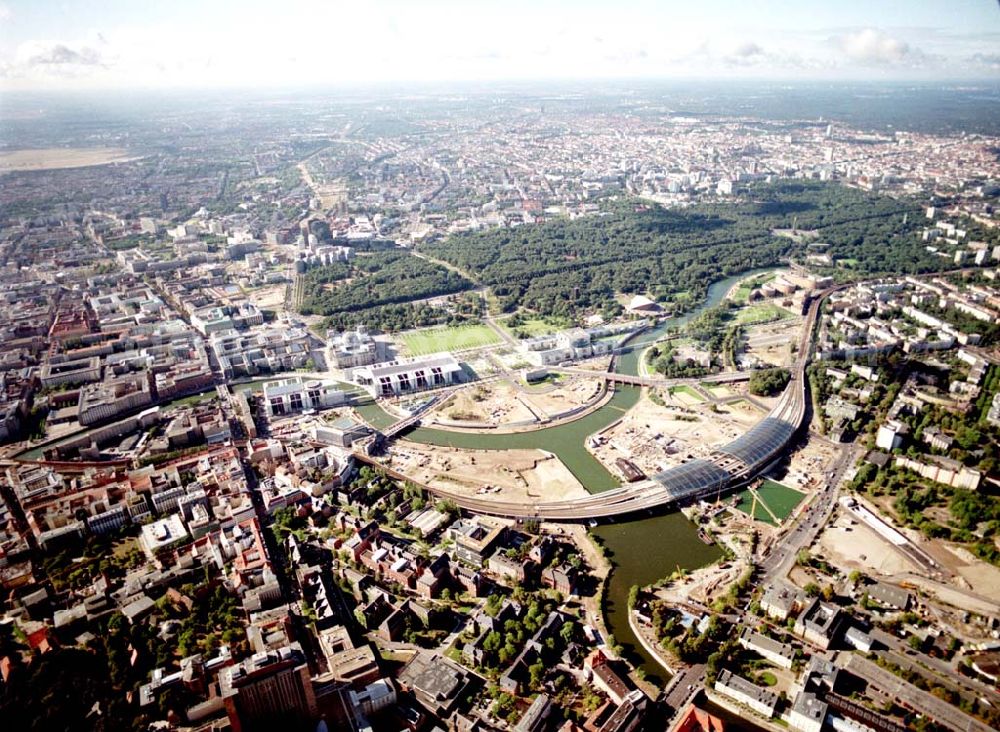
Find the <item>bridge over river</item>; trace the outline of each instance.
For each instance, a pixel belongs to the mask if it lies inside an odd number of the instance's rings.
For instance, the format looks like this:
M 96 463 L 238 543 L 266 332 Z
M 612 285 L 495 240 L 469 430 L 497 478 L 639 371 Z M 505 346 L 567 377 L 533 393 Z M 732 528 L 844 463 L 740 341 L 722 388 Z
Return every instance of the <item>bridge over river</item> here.
M 642 376 L 611 371 L 598 371 L 568 367 L 547 367 L 551 371 L 581 376 L 586 376 L 603 379 L 609 383 L 640 386 L 665 388 L 696 383 L 715 384 L 735 383 L 749 381 L 750 372 L 727 372 L 712 374 L 697 378 L 667 378 L 652 376 Z
M 480 513 L 516 518 L 533 518 L 556 521 L 582 521 L 639 512 L 716 493 L 729 487 L 751 481 L 782 455 L 802 424 L 806 414 L 807 394 L 805 370 L 810 356 L 812 335 L 821 303 L 828 291 L 811 301 L 798 347 L 799 358 L 792 372 L 791 380 L 779 401 L 766 417 L 737 439 L 717 448 L 706 458 L 693 460 L 671 467 L 647 480 L 583 497 L 566 500 L 534 502 L 512 502 L 461 494 L 438 488 L 428 488 L 435 495 L 452 501 L 464 509 Z M 579 372 L 607 377 L 611 381 L 644 386 L 645 377 L 567 369 L 570 373 Z M 665 379 L 651 379 L 659 387 Z M 717 375 L 721 380 L 729 375 Z

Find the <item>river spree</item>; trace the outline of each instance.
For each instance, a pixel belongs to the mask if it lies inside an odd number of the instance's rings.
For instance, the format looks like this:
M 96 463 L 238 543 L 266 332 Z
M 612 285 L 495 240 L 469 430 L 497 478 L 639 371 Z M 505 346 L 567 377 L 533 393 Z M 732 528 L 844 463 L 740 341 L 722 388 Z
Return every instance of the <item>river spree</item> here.
M 721 554 L 717 548 L 705 545 L 698 537 L 695 528 L 678 510 L 648 518 L 603 525 L 592 530 L 605 547 L 614 566 L 606 592 L 606 623 L 615 638 L 652 678 L 663 678 L 664 672 L 640 647 L 628 623 L 627 596 L 631 586 L 653 583 L 678 569 L 691 570 L 717 560 Z M 585 448 L 587 437 L 607 427 L 636 405 L 641 395 L 639 387 L 626 386 L 617 388 L 611 398 L 600 407 L 582 417 L 553 426 L 520 433 L 475 433 L 420 427 L 406 434 L 405 439 L 421 443 L 482 450 L 539 449 L 555 454 L 589 492 L 596 493 L 618 487 L 620 482 Z M 638 374 L 642 354 L 655 340 L 693 320 L 706 310 L 722 302 L 727 292 L 741 280 L 765 270 L 754 270 L 715 282 L 709 288 L 705 300 L 696 308 L 684 315 L 669 319 L 638 335 L 616 359 L 616 369 L 623 374 Z M 344 384 L 344 389 L 351 392 L 358 413 L 375 428 L 383 430 L 398 420 L 354 385 Z M 43 446 L 17 456 L 23 459 L 40 459 Z M 263 381 L 233 387 L 237 389 L 257 388 Z
M 678 510 L 644 519 L 602 525 L 593 530 L 605 547 L 614 566 L 606 592 L 605 617 L 609 630 L 651 679 L 663 680 L 665 672 L 639 645 L 628 622 L 627 599 L 630 586 L 651 584 L 679 569 L 691 570 L 715 561 L 722 555 L 718 548 L 705 545 L 698 537 L 696 529 Z M 583 417 L 559 425 L 526 432 L 505 434 L 461 432 L 421 427 L 407 434 L 405 439 L 423 443 L 484 450 L 535 448 L 555 453 L 587 490 L 592 493 L 619 487 L 619 482 L 585 447 L 586 438 L 614 422 L 639 401 L 639 387 L 620 387 L 606 404 Z M 682 316 L 670 319 L 638 335 L 616 362 L 618 372 L 637 375 L 642 354 L 648 346 L 671 330 L 684 325 L 723 300 L 730 289 L 741 280 L 765 270 L 754 270 L 715 282 L 709 288 L 705 300 L 696 308 Z M 384 427 L 396 421 L 373 402 L 359 407 L 360 413 L 376 427 Z

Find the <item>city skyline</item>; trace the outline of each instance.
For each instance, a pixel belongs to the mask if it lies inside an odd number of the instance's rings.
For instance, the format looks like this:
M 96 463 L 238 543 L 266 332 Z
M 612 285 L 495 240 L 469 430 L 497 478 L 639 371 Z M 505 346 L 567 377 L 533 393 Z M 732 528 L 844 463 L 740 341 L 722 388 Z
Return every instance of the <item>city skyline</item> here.
M 959 3 L 839 3 L 836 7 L 771 1 L 763 7 L 727 2 L 692 8 L 689 4 L 631 2 L 611 8 L 601 3 L 478 3 L 474 11 L 447 1 L 415 4 L 390 1 L 347 5 L 308 2 L 271 3 L 175 3 L 156 9 L 115 2 L 101 4 L 0 2 L 0 86 L 2 90 L 251 87 L 281 84 L 345 86 L 376 83 L 575 79 L 654 79 L 911 80 L 1000 79 L 1000 10 L 996 3 L 972 0 Z

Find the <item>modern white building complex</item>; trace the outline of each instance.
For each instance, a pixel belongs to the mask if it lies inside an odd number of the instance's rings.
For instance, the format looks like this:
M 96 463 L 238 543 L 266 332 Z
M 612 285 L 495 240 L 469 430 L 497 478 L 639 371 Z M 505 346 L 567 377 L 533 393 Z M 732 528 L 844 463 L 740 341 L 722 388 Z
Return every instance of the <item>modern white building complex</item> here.
M 251 332 L 243 332 L 232 329 L 212 333 L 209 342 L 224 375 L 228 378 L 245 375 L 253 375 L 263 372 L 275 372 L 300 368 L 306 365 L 310 356 L 309 334 L 304 328 L 284 323 L 273 326 L 260 328 Z
M 611 353 L 615 343 L 611 340 L 596 340 L 588 331 L 581 328 L 576 328 L 546 336 L 542 336 L 528 340 L 522 346 L 525 357 L 536 366 L 554 365 L 566 361 L 572 361 Z
M 263 387 L 265 408 L 268 416 L 273 417 L 299 412 L 310 409 L 322 409 L 342 405 L 345 400 L 345 393 L 337 387 L 336 382 L 325 382 L 317 380 L 303 380 L 296 378 L 266 382 Z
M 527 360 L 537 366 L 544 366 L 610 354 L 621 340 L 624 335 L 644 326 L 647 321 L 634 321 L 626 323 L 587 329 L 574 328 L 549 335 L 533 338 L 524 342 L 521 346 L 522 351 Z
M 245 302 L 237 305 L 227 306 L 213 306 L 197 309 L 189 314 L 191 325 L 203 335 L 234 329 L 243 329 L 263 324 L 264 320 L 263 313 L 252 303 Z
M 394 360 L 380 364 L 367 366 L 357 369 L 354 373 L 354 381 L 375 396 L 391 396 L 409 393 L 451 384 L 461 380 L 462 367 L 450 353 L 438 353 L 427 356 Z
M 330 366 L 340 369 L 354 368 L 369 365 L 376 363 L 384 358 L 384 351 L 363 326 L 358 326 L 356 330 L 343 332 L 328 332 L 329 347 L 328 351 Z

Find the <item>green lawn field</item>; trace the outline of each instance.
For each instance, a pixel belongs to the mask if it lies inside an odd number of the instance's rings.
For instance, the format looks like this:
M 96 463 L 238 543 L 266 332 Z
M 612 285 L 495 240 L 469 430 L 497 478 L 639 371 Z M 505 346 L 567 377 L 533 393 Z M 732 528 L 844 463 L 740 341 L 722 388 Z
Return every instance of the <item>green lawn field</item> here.
M 514 337 L 518 338 L 522 337 L 529 338 L 546 335 L 554 333 L 559 329 L 558 325 L 541 318 L 527 317 L 522 320 L 520 325 L 513 327 L 509 325 L 509 318 L 498 318 L 496 321 L 500 326 Z M 565 327 L 569 327 L 572 323 L 567 323 Z
M 687 385 L 680 385 L 669 387 L 670 394 L 683 394 L 693 399 L 703 403 L 704 399 L 695 389 Z
M 489 326 L 481 324 L 471 324 L 458 326 L 447 326 L 409 331 L 401 334 L 400 338 L 411 355 L 417 356 L 446 351 L 457 351 L 496 344 L 500 341 L 499 337 Z
M 804 496 L 801 492 L 766 478 L 757 490 L 758 496 L 781 522 L 789 516 Z M 753 504 L 753 498 L 748 488 L 739 493 L 740 501 L 737 507 L 742 512 L 749 514 L 754 507 L 753 518 L 773 525 L 774 521 L 765 508 L 758 502 L 755 508 Z
M 741 324 L 748 324 L 764 322 L 792 317 L 792 314 L 787 310 L 772 303 L 763 303 L 752 305 L 742 309 L 737 314 L 736 321 Z

